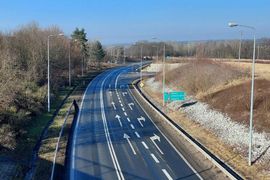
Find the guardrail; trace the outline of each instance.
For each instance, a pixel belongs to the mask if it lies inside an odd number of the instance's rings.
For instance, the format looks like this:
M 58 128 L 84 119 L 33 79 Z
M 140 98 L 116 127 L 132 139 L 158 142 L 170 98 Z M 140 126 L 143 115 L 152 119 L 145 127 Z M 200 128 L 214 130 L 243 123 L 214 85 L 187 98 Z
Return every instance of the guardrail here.
M 140 96 L 147 104 L 147 105 L 151 108 L 158 114 L 172 127 L 183 137 L 190 143 L 200 152 L 216 166 L 226 175 L 230 178 L 240 180 L 244 179 L 243 177 L 230 166 L 227 164 L 225 162 L 215 155 L 203 145 L 198 141 L 195 139 L 179 125 L 176 123 L 152 103 L 142 92 L 138 86 L 138 84 L 140 80 L 136 80 L 131 84 Z
M 70 106 L 69 107 L 67 112 L 66 113 L 64 120 L 64 122 L 59 133 L 59 134 L 55 150 L 54 155 L 53 163 L 51 173 L 50 180 L 53 180 L 54 179 L 55 171 L 55 166 L 57 155 L 59 148 L 59 146 L 60 140 L 63 134 L 64 129 L 66 125 L 67 120 L 70 114 L 72 108 L 74 105 L 75 113 L 75 117 L 78 111 L 78 106 L 75 100 L 74 100 Z

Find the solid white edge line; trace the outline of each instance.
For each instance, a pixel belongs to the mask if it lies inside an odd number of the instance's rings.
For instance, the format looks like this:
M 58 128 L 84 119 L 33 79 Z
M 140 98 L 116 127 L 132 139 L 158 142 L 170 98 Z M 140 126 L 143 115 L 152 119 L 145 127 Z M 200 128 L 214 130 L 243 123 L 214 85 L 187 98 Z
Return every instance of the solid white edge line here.
M 108 71 L 106 71 L 98 75 L 93 79 L 91 81 L 88 85 L 86 89 L 82 98 L 79 110 L 79 114 L 78 115 L 76 124 L 74 128 L 74 133 L 72 143 L 72 152 L 71 163 L 70 178 L 73 176 L 74 176 L 75 162 L 75 155 L 76 151 L 75 147 L 77 136 L 77 132 L 79 121 L 81 116 L 81 112 L 84 100 L 87 92 L 89 88 L 96 79 L 105 74 L 102 74 Z
M 186 159 L 177 149 L 165 135 L 157 126 L 149 115 L 140 104 L 136 98 L 131 95 L 133 93 L 130 90 L 130 89 L 127 90 L 131 93 L 128 93 L 132 99 L 134 99 L 141 108 L 145 113 L 154 125 L 167 141 L 173 148 L 184 161 L 191 169 L 196 175 L 199 179 L 203 180 L 203 179 L 200 175 L 190 164 Z M 143 98 L 141 94 L 138 92 L 137 92 L 141 97 L 142 98 Z M 139 91 L 136 89 L 135 87 L 136 91 Z
M 173 179 L 169 174 L 166 169 L 162 169 L 163 172 L 168 179 L 169 180 L 173 180 Z
M 156 163 L 161 163 L 159 161 L 153 153 L 151 153 L 152 158 L 153 158 Z

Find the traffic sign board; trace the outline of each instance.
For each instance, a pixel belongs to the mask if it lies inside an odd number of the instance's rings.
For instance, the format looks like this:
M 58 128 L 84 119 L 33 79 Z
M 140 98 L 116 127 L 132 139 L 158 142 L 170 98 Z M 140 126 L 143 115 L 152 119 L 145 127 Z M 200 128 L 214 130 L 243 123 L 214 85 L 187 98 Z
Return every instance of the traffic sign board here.
M 175 91 L 173 92 L 164 92 L 163 97 L 166 102 L 170 101 L 185 100 L 186 94 L 185 92 L 181 91 Z

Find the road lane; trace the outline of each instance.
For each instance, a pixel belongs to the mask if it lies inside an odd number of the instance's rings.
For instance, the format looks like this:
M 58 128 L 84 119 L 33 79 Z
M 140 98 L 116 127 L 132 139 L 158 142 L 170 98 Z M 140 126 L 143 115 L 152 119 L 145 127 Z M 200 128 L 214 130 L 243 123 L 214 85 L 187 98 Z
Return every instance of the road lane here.
M 72 147 L 75 148 L 73 158 L 74 160 L 73 169 L 70 174 L 70 179 L 92 179 L 96 178 L 107 179 L 177 179 L 181 178 L 190 179 L 198 179 L 200 178 L 186 162 L 162 133 L 158 129 L 137 102 L 131 95 L 129 91 L 128 86 L 134 78 L 128 76 L 132 68 L 127 67 L 110 70 L 97 77 L 92 83 L 87 90 L 78 121 L 77 129 L 74 136 L 75 139 Z

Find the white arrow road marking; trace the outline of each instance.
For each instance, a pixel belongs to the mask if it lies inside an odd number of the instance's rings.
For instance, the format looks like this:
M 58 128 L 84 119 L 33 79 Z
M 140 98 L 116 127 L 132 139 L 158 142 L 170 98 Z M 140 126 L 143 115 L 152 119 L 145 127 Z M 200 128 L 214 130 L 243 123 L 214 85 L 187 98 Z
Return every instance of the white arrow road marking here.
M 173 179 L 167 171 L 166 169 L 162 169 L 163 172 L 168 179 L 169 180 L 173 180 Z
M 114 109 L 115 111 L 116 109 L 116 107 L 114 102 L 111 103 Z
M 138 132 L 136 130 L 135 133 L 138 138 L 140 138 L 140 136 Z
M 128 113 L 124 112 L 124 115 L 127 116 L 127 114 Z
M 151 140 L 159 151 L 162 155 L 164 154 L 158 146 L 155 141 L 156 140 L 158 140 L 160 143 L 160 137 L 158 135 L 154 134 L 155 135 L 150 137 Z
M 135 129 L 134 125 L 132 124 L 130 124 L 131 128 L 134 129 Z
M 129 139 L 130 139 L 130 135 L 129 137 L 126 133 L 124 133 L 124 137 L 122 138 L 125 138 L 128 142 L 132 150 L 134 155 L 136 155 L 136 152 L 133 147 Z
M 114 117 L 117 118 L 121 127 L 122 127 L 122 123 L 120 119 L 121 118 L 118 114 Z
M 130 120 L 131 119 L 127 118 L 127 121 L 130 122 Z
M 149 148 L 143 140 L 142 142 L 143 146 L 147 149 L 149 149 Z
M 140 118 L 137 118 L 138 121 L 142 127 L 144 127 L 142 122 L 140 121 L 144 121 L 145 123 L 145 118 L 141 116 Z
M 128 105 L 131 110 L 133 110 L 132 106 L 134 106 L 134 103 L 129 103 Z
M 156 163 L 159 163 L 159 161 L 153 153 L 151 153 L 152 158 L 153 158 Z
M 122 92 L 123 96 L 127 95 L 127 92 Z

